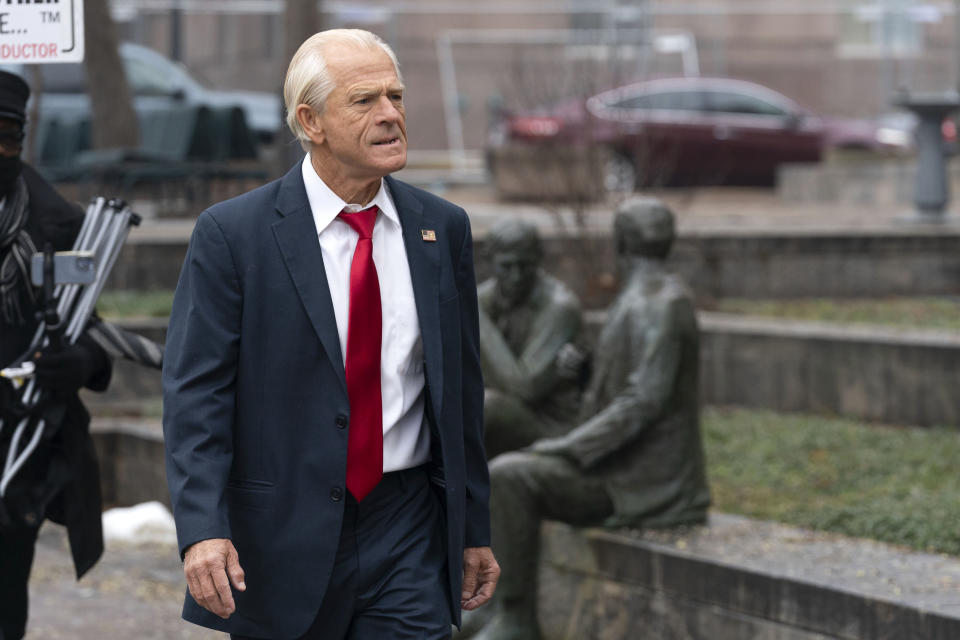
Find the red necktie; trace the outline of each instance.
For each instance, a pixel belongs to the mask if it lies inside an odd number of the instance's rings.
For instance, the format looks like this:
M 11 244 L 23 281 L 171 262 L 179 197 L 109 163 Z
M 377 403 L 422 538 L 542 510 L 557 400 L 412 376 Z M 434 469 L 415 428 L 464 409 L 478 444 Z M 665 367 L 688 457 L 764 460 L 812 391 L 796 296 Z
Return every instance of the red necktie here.
M 378 483 L 382 477 L 383 461 L 382 409 L 380 367 L 382 328 L 381 300 L 378 278 L 372 254 L 372 235 L 378 211 L 376 205 L 355 213 L 342 212 L 339 217 L 350 225 L 359 235 L 351 266 L 348 328 L 345 372 L 350 410 L 346 480 L 347 488 L 357 501 L 362 501 Z

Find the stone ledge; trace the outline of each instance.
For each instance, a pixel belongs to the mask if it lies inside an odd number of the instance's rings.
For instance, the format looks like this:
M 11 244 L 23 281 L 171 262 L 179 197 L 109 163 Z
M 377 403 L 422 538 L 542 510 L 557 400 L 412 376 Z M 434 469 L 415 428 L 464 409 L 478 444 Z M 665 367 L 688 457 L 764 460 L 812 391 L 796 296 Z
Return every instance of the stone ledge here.
M 960 229 L 907 226 L 878 229 L 781 229 L 773 222 L 765 229 L 733 224 L 722 228 L 708 228 L 705 222 L 681 232 L 670 260 L 673 269 L 684 277 L 701 300 L 723 298 L 866 297 L 958 294 L 960 290 Z M 571 286 L 587 308 L 605 308 L 616 294 L 610 278 L 614 272 L 613 244 L 607 231 L 580 237 L 544 237 L 545 269 Z M 129 239 L 107 283 L 107 289 L 175 289 L 187 247 L 187 225 L 152 231 Z M 475 249 L 478 280 L 491 275 L 486 239 L 478 234 Z M 595 268 L 585 269 L 587 260 Z
M 703 331 L 732 333 L 747 335 L 761 333 L 772 336 L 799 339 L 849 342 L 854 343 L 874 343 L 922 348 L 960 349 L 960 331 L 921 329 L 892 326 L 804 321 L 770 317 L 750 316 L 740 314 L 700 311 L 697 316 Z
M 926 426 L 960 426 L 960 401 L 951 372 L 960 356 L 960 331 L 926 330 L 881 326 L 810 322 L 700 311 L 698 315 L 701 331 L 700 384 L 701 402 L 706 405 L 732 405 L 781 411 L 833 415 L 881 423 Z M 585 316 L 588 336 L 595 337 L 603 323 L 604 312 L 590 312 Z
M 950 374 L 960 356 L 960 332 L 833 324 L 701 312 L 701 401 L 707 405 L 732 405 L 802 413 L 822 413 L 891 424 L 960 426 L 960 399 Z M 134 413 L 147 401 L 161 395 L 160 372 L 118 359 L 110 389 L 104 394 L 84 392 L 83 397 L 93 411 L 130 411 Z M 157 319 L 123 326 L 162 342 L 165 333 L 165 320 Z M 603 322 L 604 312 L 588 312 L 585 317 L 588 336 L 594 339 Z
M 900 206 L 906 210 L 910 209 L 914 199 L 917 168 L 916 159 L 892 159 L 887 161 L 879 160 L 864 164 L 860 163 L 840 164 L 823 163 L 816 165 L 786 164 L 778 169 L 777 191 L 784 202 L 794 204 L 804 203 L 843 204 L 877 208 Z M 948 163 L 946 177 L 949 189 L 955 193 L 960 185 L 960 169 Z
M 830 414 L 890 424 L 960 426 L 960 402 L 951 373 L 960 354 L 960 332 L 903 329 L 892 327 L 844 325 L 701 313 L 701 399 L 704 404 L 744 406 L 791 412 Z
M 92 420 L 91 431 L 100 464 L 101 487 L 104 503 L 109 506 L 127 506 L 158 499 L 169 507 L 170 503 L 165 474 L 164 451 L 162 428 L 159 420 L 112 418 L 100 418 Z
M 548 639 L 566 638 L 644 638 L 696 640 L 801 639 L 945 640 L 960 637 L 960 558 L 917 553 L 869 541 L 816 532 L 724 514 L 713 514 L 708 526 L 656 532 L 643 532 L 578 529 L 557 523 L 545 523 L 541 571 L 541 620 Z

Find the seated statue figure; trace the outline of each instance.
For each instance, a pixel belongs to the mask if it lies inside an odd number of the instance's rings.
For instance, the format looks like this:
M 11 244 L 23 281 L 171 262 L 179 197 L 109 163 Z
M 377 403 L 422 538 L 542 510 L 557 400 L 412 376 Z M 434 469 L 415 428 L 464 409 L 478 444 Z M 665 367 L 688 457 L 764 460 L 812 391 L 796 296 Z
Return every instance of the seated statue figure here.
M 497 223 L 488 234 L 494 276 L 478 286 L 481 363 L 486 387 L 484 417 L 486 454 L 490 459 L 502 452 L 520 449 L 543 437 L 560 435 L 569 430 L 577 413 L 580 389 L 577 378 L 586 361 L 582 351 L 575 346 L 582 323 L 579 300 L 568 287 L 541 270 L 542 249 L 538 231 L 530 223 L 508 220 Z
M 663 266 L 674 238 L 674 215 L 658 200 L 636 197 L 618 207 L 614 227 L 622 289 L 609 311 L 595 351 L 592 376 L 583 399 L 579 423 L 565 435 L 537 440 L 526 450 L 504 454 L 491 461 L 491 512 L 494 548 L 503 570 L 497 593 L 499 609 L 474 637 L 478 640 L 535 640 L 540 637 L 536 614 L 537 576 L 541 520 L 551 519 L 578 525 L 657 527 L 705 522 L 709 500 L 698 420 L 698 331 L 692 295 L 682 281 Z

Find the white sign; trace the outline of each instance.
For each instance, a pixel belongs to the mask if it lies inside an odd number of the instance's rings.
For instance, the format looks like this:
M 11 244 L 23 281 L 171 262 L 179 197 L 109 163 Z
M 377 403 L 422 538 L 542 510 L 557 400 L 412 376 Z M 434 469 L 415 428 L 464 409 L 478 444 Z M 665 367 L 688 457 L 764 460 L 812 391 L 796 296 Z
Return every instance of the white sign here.
M 82 61 L 84 56 L 83 0 L 0 0 L 0 63 L 28 63 L 32 64 Z

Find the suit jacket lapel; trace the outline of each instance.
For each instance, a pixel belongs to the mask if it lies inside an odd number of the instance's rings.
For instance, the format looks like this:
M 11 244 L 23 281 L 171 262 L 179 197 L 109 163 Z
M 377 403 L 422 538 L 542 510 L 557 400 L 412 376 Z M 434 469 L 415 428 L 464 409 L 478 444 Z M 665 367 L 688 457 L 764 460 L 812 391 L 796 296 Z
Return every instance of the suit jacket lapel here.
M 299 162 L 283 179 L 277 198 L 276 209 L 283 217 L 272 225 L 274 234 L 287 268 L 313 327 L 332 365 L 337 373 L 346 394 L 345 372 L 334 310 L 325 271 L 316 227 L 305 190 Z
M 442 227 L 434 211 L 424 209 L 423 205 L 404 184 L 388 176 L 387 182 L 400 218 L 413 287 L 426 363 L 426 380 L 429 387 L 435 416 L 441 415 L 441 401 L 443 392 L 442 347 L 439 313 L 439 285 L 440 281 L 439 260 L 440 245 L 447 240 L 440 236 Z M 437 241 L 431 242 L 424 241 L 421 231 L 434 230 L 437 234 Z

